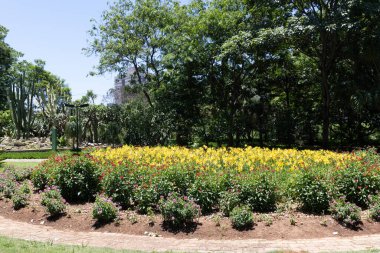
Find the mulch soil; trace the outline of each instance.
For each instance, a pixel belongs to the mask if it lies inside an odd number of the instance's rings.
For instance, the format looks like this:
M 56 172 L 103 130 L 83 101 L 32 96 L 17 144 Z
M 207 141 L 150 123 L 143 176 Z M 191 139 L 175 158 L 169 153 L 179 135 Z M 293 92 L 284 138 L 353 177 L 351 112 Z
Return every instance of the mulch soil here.
M 144 235 L 192 239 L 190 238 L 207 239 L 303 239 L 318 238 L 336 236 L 356 236 L 380 233 L 380 223 L 371 221 L 365 212 L 362 213 L 362 217 L 363 223 L 354 229 L 347 228 L 338 223 L 328 215 L 310 215 L 295 211 L 287 211 L 264 214 L 255 213 L 255 222 L 253 227 L 242 231 L 238 231 L 232 227 L 229 219 L 216 214 L 201 217 L 192 225 L 186 228 L 175 230 L 165 227 L 159 214 L 153 216 L 141 215 L 133 211 L 121 210 L 120 215 L 117 221 L 109 224 L 98 224 L 92 217 L 92 203 L 68 205 L 66 213 L 60 217 L 52 218 L 46 214 L 44 207 L 40 205 L 40 195 L 35 193 L 31 196 L 30 201 L 28 206 L 19 210 L 14 210 L 11 201 L 6 199 L 0 199 L 0 215 L 9 219 L 30 223 L 41 226 L 49 226 L 59 230 L 82 231 L 92 231 L 121 233 L 137 235 Z M 295 221 L 295 225 L 291 225 L 291 220 Z

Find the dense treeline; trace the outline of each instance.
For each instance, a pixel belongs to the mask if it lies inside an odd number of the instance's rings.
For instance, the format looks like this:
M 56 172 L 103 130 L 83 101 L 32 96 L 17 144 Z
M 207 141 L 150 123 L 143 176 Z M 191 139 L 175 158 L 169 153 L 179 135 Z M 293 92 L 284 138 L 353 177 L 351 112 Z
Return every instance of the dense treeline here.
M 229 0 L 193 1 L 186 6 L 172 0 L 141 0 L 135 1 L 119 0 L 103 13 L 102 21 L 95 22 L 91 31 L 92 40 L 87 50 L 88 54 L 100 56 L 98 74 L 115 70 L 122 78 L 130 67 L 136 69 L 127 93 L 127 104 L 122 106 L 127 113 L 121 119 L 122 124 L 118 124 L 124 142 L 136 144 L 165 144 L 172 140 L 181 145 L 218 143 L 236 146 L 247 144 L 274 145 L 349 145 L 353 146 L 380 143 L 380 0 L 311 0 L 289 1 L 267 0 L 263 1 Z
M 85 50 L 88 55 L 96 55 L 100 58 L 95 74 L 115 72 L 122 78 L 128 78 L 122 104 L 94 105 L 95 94 L 90 92 L 82 98 L 82 103 L 90 103 L 89 107 L 83 109 L 81 132 L 85 141 L 117 144 L 124 143 L 138 145 L 223 145 L 236 146 L 251 145 L 324 147 L 378 145 L 380 140 L 380 0 L 266 0 L 260 1 L 238 0 L 195 0 L 184 6 L 174 0 L 117 0 L 102 14 L 102 19 L 94 22 L 90 34 L 90 44 Z M 5 29 L 0 32 L 0 68 L 2 81 L 0 100 L 0 111 L 9 108 L 17 136 L 36 134 L 34 117 L 27 114 L 34 108 L 34 112 L 52 112 L 42 115 L 43 121 L 58 127 L 60 136 L 73 137 L 75 133 L 74 119 L 60 106 L 69 93 L 61 79 L 47 75 L 42 62 L 37 61 L 33 64 L 16 61 L 15 54 L 4 42 Z M 46 105 L 37 88 L 42 83 L 57 83 L 56 96 L 46 96 L 48 89 L 44 89 L 45 98 L 55 110 L 35 109 Z M 7 88 L 14 87 L 13 93 L 18 95 L 11 104 L 5 95 Z M 12 82 L 3 80 L 8 76 L 13 77 Z M 24 109 L 16 109 L 20 104 Z M 23 117 L 17 118 L 20 111 Z M 43 101 L 37 104 L 33 101 Z

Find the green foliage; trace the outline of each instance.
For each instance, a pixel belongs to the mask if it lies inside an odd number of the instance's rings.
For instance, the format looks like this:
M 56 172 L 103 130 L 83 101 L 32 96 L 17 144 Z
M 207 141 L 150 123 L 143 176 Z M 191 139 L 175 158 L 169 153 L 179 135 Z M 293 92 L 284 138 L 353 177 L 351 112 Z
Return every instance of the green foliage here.
M 117 217 L 117 213 L 118 211 L 116 207 L 113 203 L 111 199 L 107 199 L 99 196 L 97 196 L 92 210 L 92 215 L 93 219 L 95 219 L 100 222 L 106 223 L 111 222 Z
M 12 133 L 12 122 L 11 113 L 9 110 L 3 111 L 0 110 L 0 136 L 8 135 L 9 137 Z
M 33 151 L 25 151 L 19 152 L 13 151 L 11 152 L 0 152 L 0 160 L 9 159 L 47 159 L 51 157 L 51 156 L 55 154 L 55 152 L 51 151 L 41 151 L 37 152 Z
M 162 197 L 159 202 L 159 209 L 163 217 L 164 222 L 171 226 L 175 227 L 179 227 L 188 225 L 194 222 L 194 219 L 200 216 L 200 208 L 194 201 L 190 199 L 186 196 L 182 196 L 177 193 L 169 194 L 167 198 Z
M 379 195 L 374 197 L 371 200 L 371 204 L 369 210 L 369 214 L 370 218 L 374 220 L 375 221 L 380 221 L 380 197 Z
M 326 183 L 320 175 L 316 175 L 312 169 L 305 169 L 300 172 L 300 175 L 295 178 L 295 182 L 293 188 L 295 198 L 301 205 L 302 210 L 307 212 L 318 213 L 322 213 L 326 212 L 329 208 L 330 196 L 329 197 L 328 187 L 326 187 Z
M 240 203 L 239 193 L 232 191 L 225 191 L 220 193 L 219 206 L 220 210 L 224 215 L 228 217 L 233 209 L 241 204 Z
M 16 189 L 15 190 L 12 195 L 11 198 L 11 199 L 13 203 L 13 208 L 16 210 L 20 209 L 26 206 L 27 206 L 31 191 L 27 183 L 24 183 Z
M 42 190 L 47 185 L 52 186 L 54 185 L 60 188 L 62 196 L 69 201 L 85 201 L 93 199 L 95 195 L 100 189 L 100 169 L 98 164 L 88 155 L 75 155 L 69 156 L 66 155 L 62 156 L 56 156 L 50 159 L 34 171 L 32 175 L 32 181 L 35 187 Z
M 52 165 L 48 165 L 47 161 L 46 163 L 42 163 L 38 168 L 33 170 L 31 176 L 31 180 L 34 186 L 37 190 L 42 190 L 48 185 L 50 178 L 49 176 L 51 172 Z
M 188 191 L 189 196 L 195 200 L 197 204 L 199 204 L 202 210 L 202 213 L 206 213 L 210 212 L 217 206 L 220 192 L 225 190 L 226 179 L 225 175 L 213 173 L 212 172 L 208 172 L 200 175 L 201 176 L 196 177 L 189 190 Z
M 234 183 L 234 187 L 240 192 L 240 197 L 241 201 L 251 207 L 252 210 L 262 212 L 271 211 L 275 210 L 276 206 L 276 191 L 274 183 L 268 178 L 268 175 L 262 174 L 256 175 L 256 173 L 246 175 L 242 174 L 238 177 Z
M 131 168 L 127 166 L 117 165 L 109 165 L 114 167 L 111 170 L 102 172 L 101 177 L 101 184 L 105 194 L 123 207 L 125 208 L 130 206 L 132 201 L 133 193 L 133 187 L 137 186 L 131 173 Z
M 254 222 L 253 215 L 253 214 L 249 206 L 243 205 L 245 206 L 240 206 L 236 207 L 231 211 L 230 216 L 231 222 L 233 227 L 239 230 L 246 229 L 248 229 L 252 227 Z
M 138 212 L 146 214 L 148 210 L 157 204 L 159 197 L 155 187 L 152 185 L 150 186 L 143 183 L 142 185 L 135 187 L 133 192 L 134 198 L 135 206 Z
M 347 201 L 354 203 L 359 206 L 364 207 L 368 207 L 369 203 L 369 196 L 377 194 L 380 190 L 380 177 L 379 173 L 374 170 L 372 166 L 366 164 L 361 162 L 356 161 L 349 164 L 348 167 L 337 171 L 336 182 L 336 186 L 339 193 L 347 198 Z
M 361 209 L 359 207 L 352 203 L 346 202 L 345 197 L 341 197 L 335 200 L 334 200 L 330 206 L 330 208 L 331 216 L 336 220 L 341 223 L 345 226 L 351 227 L 355 227 L 361 222 L 361 218 L 360 213 Z
M 16 190 L 16 184 L 13 180 L 3 176 L 2 174 L 0 177 L 0 193 L 2 193 L 4 197 L 9 198 L 11 198 L 14 193 Z
M 28 183 L 26 182 L 24 182 L 19 188 L 19 192 L 23 194 L 31 194 L 31 190 Z
M 63 199 L 61 194 L 57 187 L 52 186 L 54 187 L 48 187 L 41 195 L 41 205 L 45 206 L 46 211 L 51 215 L 49 216 L 56 216 L 61 214 L 64 213 L 64 212 L 66 208 L 65 204 L 65 200 Z
M 10 175 L 15 181 L 20 182 L 30 179 L 32 172 L 33 169 L 31 168 L 20 168 L 8 167 L 8 173 L 12 174 Z

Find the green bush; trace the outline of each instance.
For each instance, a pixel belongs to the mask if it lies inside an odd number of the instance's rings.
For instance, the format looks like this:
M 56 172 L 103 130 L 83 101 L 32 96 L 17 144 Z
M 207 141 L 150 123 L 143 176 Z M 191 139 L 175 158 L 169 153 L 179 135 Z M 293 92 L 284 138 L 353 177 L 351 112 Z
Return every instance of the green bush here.
M 375 221 L 380 221 L 380 195 L 375 197 L 374 197 L 371 203 L 369 210 L 369 214 L 370 218 L 374 220 Z
M 225 177 L 215 173 L 209 172 L 200 175 L 196 177 L 188 192 L 188 195 L 195 200 L 197 204 L 201 207 L 203 213 L 208 213 L 212 212 L 213 208 L 218 205 L 219 197 L 219 193 L 226 190 L 226 186 L 227 182 Z
M 374 195 L 380 191 L 380 174 L 375 170 L 371 169 L 371 166 L 368 164 L 356 161 L 350 163 L 347 168 L 342 169 L 337 171 L 336 180 L 335 184 L 339 195 L 346 196 L 347 201 L 354 203 L 359 206 L 366 208 L 370 204 L 369 196 Z
M 145 183 L 143 183 L 143 184 L 136 187 L 135 187 L 133 192 L 134 198 L 134 204 L 138 212 L 141 213 L 146 214 L 148 210 L 148 209 L 153 207 L 158 203 L 159 197 L 155 187 L 153 185 L 149 185 Z
M 345 226 L 350 227 L 355 227 L 361 222 L 361 218 L 360 213 L 361 209 L 356 205 L 352 203 L 346 202 L 344 197 L 337 198 L 339 199 L 334 200 L 330 206 L 330 208 L 331 216 L 336 220 Z
M 100 222 L 107 223 L 112 221 L 117 217 L 117 213 L 118 211 L 111 199 L 104 198 L 99 196 L 97 196 L 93 207 L 92 214 L 93 219 L 95 219 Z
M 254 222 L 253 218 L 253 214 L 249 206 L 245 205 L 244 206 L 240 206 L 236 207 L 231 211 L 230 216 L 231 222 L 233 227 L 239 230 L 246 229 L 248 229 L 252 227 Z
M 1 177 L 0 180 L 0 193 L 2 193 L 4 197 L 9 198 L 11 198 L 14 193 L 16 190 L 16 183 L 12 180 L 8 178 L 4 177 Z
M 112 198 L 113 200 L 124 208 L 131 206 L 133 198 L 133 192 L 134 186 L 138 187 L 132 173 L 133 173 L 132 169 L 128 166 L 122 165 L 108 165 L 113 168 L 110 170 L 105 170 L 101 175 L 101 182 L 102 188 L 106 196 Z
M 45 206 L 46 211 L 51 215 L 49 216 L 56 216 L 61 214 L 64 213 L 66 208 L 65 204 L 65 200 L 63 199 L 61 194 L 57 187 L 52 186 L 54 187 L 49 187 L 42 193 L 41 198 L 41 205 Z
M 31 190 L 27 182 L 25 182 L 20 186 L 19 191 L 24 194 L 31 194 Z
M 54 185 L 60 188 L 62 196 L 69 201 L 86 201 L 94 199 L 95 194 L 100 190 L 100 169 L 98 164 L 88 155 L 73 155 L 71 156 L 56 156 L 51 159 L 33 172 L 32 177 L 33 184 L 36 188 L 40 189 L 47 185 L 50 186 Z
M 56 164 L 55 158 L 50 158 L 50 159 L 41 163 L 37 168 L 32 171 L 31 176 L 31 180 L 34 186 L 37 190 L 44 190 L 48 184 L 53 184 L 52 181 L 53 181 L 52 174 L 52 170 Z
M 15 168 L 10 166 L 10 167 L 7 168 L 6 172 L 10 174 L 11 178 L 12 178 L 16 181 L 19 182 L 26 181 L 24 180 L 30 179 L 33 169 L 31 168 Z
M 294 197 L 301 205 L 302 210 L 307 212 L 318 213 L 322 213 L 328 210 L 329 208 L 330 197 L 329 196 L 328 189 L 325 185 L 320 176 L 313 174 L 313 171 L 309 170 L 303 170 L 299 176 L 295 178 L 295 183 L 293 187 Z
M 15 191 L 11 198 L 11 199 L 13 203 L 13 208 L 16 210 L 20 209 L 24 207 L 28 204 L 28 200 L 30 196 L 29 194 L 26 194 L 20 191 L 20 190 L 16 190 L 18 191 Z
M 248 205 L 252 210 L 260 212 L 264 212 L 271 211 L 275 210 L 276 206 L 276 195 L 275 186 L 271 180 L 264 174 L 241 174 L 235 183 L 234 187 L 240 192 L 240 197 L 242 202 Z
M 219 206 L 220 210 L 223 214 L 223 215 L 228 217 L 233 209 L 239 205 L 240 203 L 239 193 L 232 191 L 225 191 L 220 193 Z
M 171 193 L 166 199 L 162 197 L 159 202 L 159 209 L 163 217 L 164 222 L 169 225 L 175 227 L 179 227 L 185 225 L 185 226 L 193 222 L 195 218 L 199 217 L 200 213 L 200 207 L 192 200 L 191 200 L 186 196 L 182 196 L 177 193 Z

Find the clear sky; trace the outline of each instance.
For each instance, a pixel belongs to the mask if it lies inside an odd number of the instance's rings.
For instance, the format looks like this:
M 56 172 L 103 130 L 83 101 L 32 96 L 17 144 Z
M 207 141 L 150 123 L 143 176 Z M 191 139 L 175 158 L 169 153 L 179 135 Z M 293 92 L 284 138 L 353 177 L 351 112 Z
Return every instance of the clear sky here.
M 6 41 L 11 47 L 20 52 L 24 53 L 24 59 L 31 61 L 35 59 L 41 59 L 47 62 L 45 69 L 66 80 L 66 82 L 72 90 L 73 98 L 76 99 L 85 94 L 87 90 L 92 89 L 98 96 L 97 102 L 100 103 L 103 97 L 109 89 L 113 87 L 114 75 L 97 76 L 93 77 L 87 76 L 97 62 L 95 57 L 89 58 L 82 53 L 82 48 L 87 47 L 90 38 L 87 32 L 91 27 L 91 19 L 99 20 L 103 10 L 107 9 L 107 0 L 0 0 L 0 25 L 5 26 L 9 31 Z

